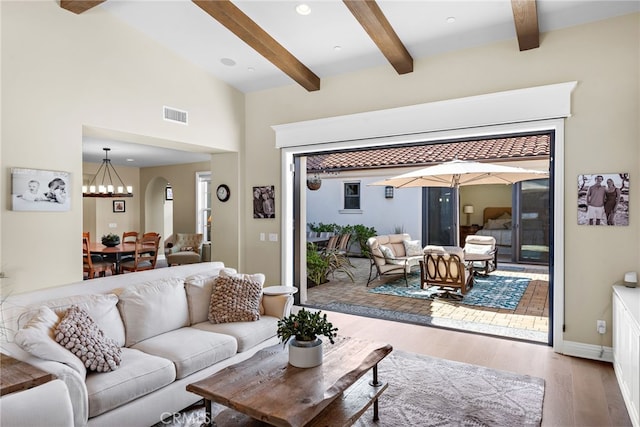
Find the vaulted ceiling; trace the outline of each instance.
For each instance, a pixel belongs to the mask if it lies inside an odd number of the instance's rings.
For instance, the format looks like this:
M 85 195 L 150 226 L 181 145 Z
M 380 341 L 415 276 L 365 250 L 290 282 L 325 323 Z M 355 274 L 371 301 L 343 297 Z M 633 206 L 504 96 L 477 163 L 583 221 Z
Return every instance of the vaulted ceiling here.
M 544 40 L 539 33 L 640 11 L 640 2 L 623 0 L 304 0 L 311 10 L 307 16 L 297 13 L 296 8 L 303 0 L 59 0 L 62 8 L 77 14 L 110 14 L 218 78 L 245 93 L 297 83 L 309 92 L 321 89 L 321 79 L 373 67 L 389 67 L 398 78 L 414 71 L 418 60 L 427 59 L 418 66 L 429 67 L 428 58 L 439 53 L 472 47 L 503 40 L 513 40 L 513 49 L 524 51 L 537 48 Z M 100 161 L 103 146 L 112 147 L 112 163 L 139 167 L 166 164 L 167 157 L 181 162 L 204 161 L 207 155 L 192 153 L 183 158 L 162 148 L 132 144 L 110 138 L 86 138 L 83 156 L 85 161 Z
M 514 40 L 514 49 L 524 51 L 540 47 L 540 32 L 561 28 L 640 10 L 640 2 L 620 0 L 384 0 L 306 0 L 310 13 L 306 15 L 296 14 L 296 7 L 303 1 L 281 0 L 171 0 L 167 1 L 119 0 L 60 0 L 61 7 L 75 13 L 110 13 L 151 37 L 240 90 L 246 92 L 297 83 L 309 91 L 320 90 L 322 78 L 386 64 L 394 69 L 399 76 L 414 71 L 414 61 L 445 51 L 469 47 L 500 40 Z

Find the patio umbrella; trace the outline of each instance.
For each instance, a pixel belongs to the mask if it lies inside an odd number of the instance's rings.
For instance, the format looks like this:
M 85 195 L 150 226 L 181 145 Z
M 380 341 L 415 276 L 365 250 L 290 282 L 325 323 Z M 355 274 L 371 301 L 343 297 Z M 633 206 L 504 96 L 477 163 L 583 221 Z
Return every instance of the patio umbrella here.
M 492 184 L 512 184 L 521 181 L 546 178 L 550 174 L 546 172 L 515 167 L 506 166 L 493 163 L 484 163 L 469 161 L 453 160 L 441 164 L 420 169 L 373 183 L 368 185 L 391 186 L 398 188 L 421 187 L 449 187 L 458 190 L 460 186 Z M 459 244 L 459 203 L 459 197 L 455 199 L 456 222 L 456 240 Z

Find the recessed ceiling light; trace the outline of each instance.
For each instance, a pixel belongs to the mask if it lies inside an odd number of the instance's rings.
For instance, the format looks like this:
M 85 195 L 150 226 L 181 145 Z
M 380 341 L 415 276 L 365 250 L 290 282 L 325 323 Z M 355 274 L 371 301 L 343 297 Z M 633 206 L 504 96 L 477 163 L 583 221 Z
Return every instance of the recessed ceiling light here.
M 134 162 L 135 160 L 131 158 L 127 158 L 126 161 L 129 162 Z
M 248 66 L 247 71 L 252 72 L 256 71 L 255 70 L 255 68 L 253 67 L 249 67 Z
M 456 22 L 456 18 L 452 16 L 446 18 L 446 22 L 450 24 Z
M 341 46 L 337 45 L 333 47 L 334 51 L 339 51 L 343 48 Z
M 224 65 L 229 66 L 235 66 L 236 64 L 236 63 L 233 59 L 229 58 L 221 58 L 220 62 Z
M 300 3 L 302 4 L 297 5 L 295 9 L 298 14 L 303 15 L 303 16 L 308 15 L 311 13 L 311 9 L 309 5 L 304 3 Z

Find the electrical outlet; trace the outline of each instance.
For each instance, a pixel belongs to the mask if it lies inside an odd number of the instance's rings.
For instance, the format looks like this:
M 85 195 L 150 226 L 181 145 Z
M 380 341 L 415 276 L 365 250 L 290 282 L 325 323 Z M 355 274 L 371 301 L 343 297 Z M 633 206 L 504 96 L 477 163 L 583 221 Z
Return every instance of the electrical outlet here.
M 605 334 L 606 332 L 606 322 L 603 320 L 597 320 L 597 332 L 600 334 Z

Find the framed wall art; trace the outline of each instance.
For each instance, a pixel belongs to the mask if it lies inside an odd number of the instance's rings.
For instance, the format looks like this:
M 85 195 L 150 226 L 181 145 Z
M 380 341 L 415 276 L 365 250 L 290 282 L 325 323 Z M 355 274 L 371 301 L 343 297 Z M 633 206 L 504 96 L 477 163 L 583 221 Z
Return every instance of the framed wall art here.
M 577 217 L 578 225 L 607 226 L 629 226 L 629 186 L 630 182 L 628 173 L 597 173 L 595 174 L 579 174 L 578 179 L 578 198 Z
M 275 218 L 275 193 L 274 186 L 258 186 L 253 188 L 253 217 L 258 219 L 263 218 Z
M 113 212 L 116 213 L 123 213 L 127 210 L 125 210 L 126 205 L 125 204 L 125 200 L 114 200 L 113 203 Z
M 71 173 L 67 172 L 19 168 L 11 168 L 12 190 L 12 210 L 17 211 L 69 211 L 71 203 L 70 193 L 68 189 L 71 179 Z

